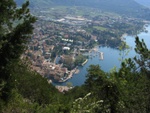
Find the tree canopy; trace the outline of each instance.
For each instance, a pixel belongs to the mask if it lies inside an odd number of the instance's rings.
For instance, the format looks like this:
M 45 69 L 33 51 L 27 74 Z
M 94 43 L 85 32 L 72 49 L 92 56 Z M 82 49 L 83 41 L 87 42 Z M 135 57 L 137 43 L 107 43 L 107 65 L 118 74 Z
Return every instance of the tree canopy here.
M 12 76 L 11 69 L 14 67 L 9 67 L 14 63 L 15 63 L 19 61 L 22 54 L 26 48 L 27 47 L 27 43 L 31 36 L 33 28 L 33 23 L 35 22 L 36 18 L 31 15 L 29 9 L 27 8 L 29 4 L 29 2 L 24 3 L 21 8 L 18 8 L 13 0 L 5 1 L 7 0 L 1 0 L 0 3 L 0 9 L 1 13 L 0 18 L 0 99 L 5 100 L 5 102 L 8 98 L 11 91 L 12 85 L 10 82 Z

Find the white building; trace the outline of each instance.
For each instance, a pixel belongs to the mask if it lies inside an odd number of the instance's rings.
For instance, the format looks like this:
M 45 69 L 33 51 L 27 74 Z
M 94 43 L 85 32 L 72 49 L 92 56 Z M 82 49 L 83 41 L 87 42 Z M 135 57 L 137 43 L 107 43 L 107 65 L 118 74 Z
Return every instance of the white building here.
M 70 48 L 68 47 L 63 47 L 63 50 L 70 50 Z

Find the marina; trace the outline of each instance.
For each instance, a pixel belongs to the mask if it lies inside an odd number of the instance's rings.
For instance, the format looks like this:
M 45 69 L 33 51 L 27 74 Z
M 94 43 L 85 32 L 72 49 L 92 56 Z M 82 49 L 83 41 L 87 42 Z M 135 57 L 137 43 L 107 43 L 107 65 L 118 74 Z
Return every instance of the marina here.
M 67 81 L 67 82 L 71 82 L 73 85 L 74 86 L 78 86 L 83 85 L 86 79 L 87 70 L 90 65 L 100 65 L 100 67 L 103 71 L 108 72 L 114 67 L 116 67 L 118 69 L 120 67 L 121 63 L 119 60 L 120 57 L 122 57 L 118 54 L 121 52 L 117 49 L 115 49 L 108 47 L 102 46 L 98 46 L 88 52 L 86 55 L 89 55 L 89 57 L 88 61 L 84 66 L 78 67 L 78 71 L 79 69 L 80 71 L 78 74 L 74 74 L 72 78 L 68 80 Z M 131 49 L 127 56 L 124 58 L 133 58 L 136 54 L 134 50 L 135 46 L 135 36 L 124 36 L 126 42 L 130 47 Z M 140 39 L 144 39 L 144 41 L 149 49 L 150 47 L 150 25 L 147 27 L 148 33 L 143 32 L 139 34 L 138 35 Z M 64 83 L 58 83 L 55 85 L 66 85 L 66 82 L 62 82 Z M 101 60 L 102 59 L 104 60 Z

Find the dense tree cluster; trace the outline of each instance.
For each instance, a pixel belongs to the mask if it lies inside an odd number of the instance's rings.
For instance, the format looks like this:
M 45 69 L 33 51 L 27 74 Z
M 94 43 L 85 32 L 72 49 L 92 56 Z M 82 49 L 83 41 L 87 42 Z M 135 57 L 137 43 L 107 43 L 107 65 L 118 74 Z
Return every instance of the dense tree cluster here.
M 12 75 L 10 72 L 12 68 L 9 66 L 11 65 L 15 62 L 18 62 L 18 60 L 21 55 L 26 47 L 26 43 L 27 43 L 33 28 L 31 24 L 35 22 L 35 18 L 31 16 L 28 8 L 29 2 L 26 2 L 26 3 L 22 5 L 22 8 L 18 8 L 13 0 L 9 0 L 9 1 L 2 0 L 1 2 L 0 0 L 0 9 L 1 13 L 0 18 L 0 82 L 1 86 L 0 91 L 1 89 L 0 97 L 2 97 L 2 99 L 6 100 L 8 99 L 11 88 L 10 89 L 11 85 L 13 87 L 10 83 L 10 82 Z

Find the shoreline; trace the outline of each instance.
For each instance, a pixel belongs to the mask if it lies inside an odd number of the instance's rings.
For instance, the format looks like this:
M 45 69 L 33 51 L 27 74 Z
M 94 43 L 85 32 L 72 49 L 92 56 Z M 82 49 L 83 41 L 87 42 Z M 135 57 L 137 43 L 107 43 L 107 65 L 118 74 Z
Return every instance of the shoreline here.
M 129 34 L 126 33 L 122 34 L 121 38 L 120 36 L 121 41 L 124 41 L 126 36 L 129 36 L 127 35 Z
M 80 71 L 81 70 L 77 69 L 77 67 L 73 69 L 72 69 L 66 78 L 62 80 L 60 80 L 57 82 L 63 83 L 72 78 L 74 74 L 78 74 Z
M 94 55 L 90 52 L 96 51 L 98 46 L 101 47 L 98 45 L 94 46 L 93 48 L 89 49 L 88 54 L 89 52 L 89 56 L 90 54 Z M 125 34 L 121 34 L 123 35 L 119 38 L 122 39 L 124 40 L 122 41 L 127 41 L 123 39 L 127 39 L 126 38 L 126 36 L 132 36 L 126 33 L 123 33 Z M 103 50 L 99 50 L 101 51 L 97 51 L 100 52 Z M 80 71 L 82 72 L 82 68 Z M 97 54 L 100 55 L 100 54 L 101 53 Z M 134 37 L 133 35 L 132 37 Z M 78 78 L 80 78 L 79 76 Z M 138 33 L 138 35 L 139 35 L 139 34 Z M 105 51 L 103 51 L 103 52 L 104 52 Z M 100 57 L 100 56 L 99 55 L 99 57 Z M 65 83 L 65 82 L 64 81 L 64 83 Z M 74 84 L 74 83 L 73 82 L 73 84 Z M 76 86 L 76 85 L 75 84 L 75 86 Z

